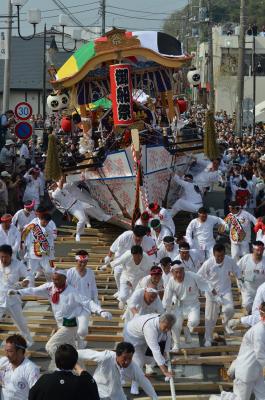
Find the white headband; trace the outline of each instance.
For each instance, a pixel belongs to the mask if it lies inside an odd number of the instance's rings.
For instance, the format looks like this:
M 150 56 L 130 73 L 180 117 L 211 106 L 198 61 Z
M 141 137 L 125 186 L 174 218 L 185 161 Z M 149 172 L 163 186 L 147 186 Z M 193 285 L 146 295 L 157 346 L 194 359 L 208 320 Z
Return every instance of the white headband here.
M 171 267 L 170 271 L 172 271 L 178 269 L 183 269 L 186 267 L 182 264 L 176 264 L 172 266 Z
M 147 287 L 146 289 L 145 287 L 145 291 L 148 293 L 154 293 L 158 294 L 158 291 L 156 289 Z

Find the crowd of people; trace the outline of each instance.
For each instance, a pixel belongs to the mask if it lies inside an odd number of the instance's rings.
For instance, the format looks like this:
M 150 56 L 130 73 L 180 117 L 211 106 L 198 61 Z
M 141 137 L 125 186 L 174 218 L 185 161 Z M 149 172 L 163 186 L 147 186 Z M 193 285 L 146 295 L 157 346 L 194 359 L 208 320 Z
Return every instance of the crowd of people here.
M 169 350 L 177 352 L 183 347 L 194 346 L 196 329 L 201 321 L 201 296 L 205 298 L 205 331 L 203 345 L 208 348 L 214 344 L 214 329 L 220 313 L 225 336 L 233 335 L 239 323 L 249 328 L 244 337 L 238 357 L 229 370 L 230 377 L 235 376 L 233 399 L 248 400 L 253 392 L 258 400 L 264 400 L 265 386 L 262 373 L 265 362 L 265 333 L 264 329 L 265 309 L 265 223 L 264 212 L 265 134 L 262 126 L 258 126 L 253 137 L 245 132 L 240 139 L 233 134 L 233 118 L 224 113 L 216 114 L 216 127 L 219 143 L 223 150 L 222 157 L 205 163 L 203 170 L 193 173 L 193 169 L 181 177 L 172 167 L 169 171 L 180 190 L 178 199 L 167 209 L 154 201 L 143 211 L 131 230 L 127 230 L 114 241 L 100 269 L 114 275 L 118 291 L 114 295 L 123 314 L 124 326 L 124 341 L 118 344 L 115 351 L 105 350 L 101 352 L 89 348 L 86 339 L 91 313 L 111 321 L 112 314 L 100 305 L 94 272 L 89 266 L 89 253 L 84 249 L 78 250 L 75 256 L 76 264 L 67 270 L 56 268 L 54 261 L 57 229 L 49 207 L 45 203 L 50 196 L 52 206 L 76 218 L 76 241 L 79 242 L 86 226 L 91 227 L 90 217 L 110 223 L 113 216 L 106 214 L 91 196 L 86 205 L 78 196 L 79 187 L 66 183 L 63 177 L 57 182 L 46 184 L 41 165 L 34 164 L 26 143 L 18 145 L 14 137 L 7 138 L 0 153 L 0 319 L 8 312 L 19 330 L 19 334 L 9 336 L 5 342 L 6 357 L 0 358 L 0 377 L 3 399 L 36 400 L 46 398 L 81 398 L 89 389 L 93 399 L 126 399 L 122 386 L 125 380 L 131 380 L 131 394 L 138 394 L 140 385 L 149 397 L 156 399 L 157 395 L 151 383 L 143 373 L 144 366 L 147 374 L 152 374 L 156 365 L 167 380 L 174 376 L 167 364 Z M 37 365 L 25 357 L 25 350 L 33 345 L 33 340 L 22 311 L 21 297 L 29 295 L 48 299 L 58 328 L 46 344 L 45 348 L 51 359 L 50 369 L 57 371 L 41 377 Z M 224 215 L 211 215 L 204 206 L 207 193 L 217 182 L 225 188 Z M 201 107 L 193 107 L 184 117 L 203 129 L 205 122 L 205 110 Z M 246 315 L 239 320 L 234 318 L 235 310 L 232 285 L 236 285 L 241 294 L 241 303 Z M 190 221 L 186 227 L 176 226 L 174 218 L 181 210 L 190 213 Z M 94 360 L 98 366 L 93 378 L 80 366 L 84 360 Z M 41 275 L 48 281 L 38 287 L 35 282 Z M 222 400 L 228 394 L 222 392 Z

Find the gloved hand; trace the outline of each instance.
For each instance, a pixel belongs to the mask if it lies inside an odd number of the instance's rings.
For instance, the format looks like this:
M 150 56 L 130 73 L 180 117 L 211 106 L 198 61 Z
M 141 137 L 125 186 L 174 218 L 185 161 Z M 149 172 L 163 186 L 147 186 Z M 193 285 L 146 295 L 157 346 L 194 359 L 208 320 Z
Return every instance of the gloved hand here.
M 105 271 L 107 269 L 107 265 L 105 264 L 99 267 L 100 272 L 101 271 Z
M 107 255 L 104 259 L 105 264 L 108 265 L 109 264 L 111 260 L 110 256 Z
M 110 312 L 104 311 L 99 314 L 105 319 L 110 320 L 112 319 L 112 314 Z

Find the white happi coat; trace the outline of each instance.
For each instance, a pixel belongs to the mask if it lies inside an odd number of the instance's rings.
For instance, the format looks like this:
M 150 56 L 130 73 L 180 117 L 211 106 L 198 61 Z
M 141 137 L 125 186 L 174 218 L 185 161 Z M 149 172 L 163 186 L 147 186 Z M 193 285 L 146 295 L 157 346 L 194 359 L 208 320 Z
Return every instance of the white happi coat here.
M 166 341 L 165 352 L 168 352 L 170 348 L 171 340 L 170 334 L 161 332 L 159 328 L 159 316 L 156 314 L 146 314 L 148 315 L 137 316 L 132 319 L 125 327 L 124 340 L 129 342 L 133 344 L 137 349 L 136 350 L 135 356 L 144 356 L 145 349 L 148 347 L 151 349 L 154 358 L 158 366 L 165 365 L 165 359 L 160 350 L 159 343 L 162 340 Z
M 9 361 L 7 357 L 0 357 L 0 380 L 2 388 L 2 400 L 28 400 L 29 391 L 32 386 L 36 383 L 40 376 L 40 370 L 38 366 L 28 359 L 26 357 L 24 360 L 19 366 L 14 369 L 12 365 Z
M 122 380 L 132 380 L 138 382 L 148 396 L 155 400 L 158 398 L 151 383 L 145 376 L 140 367 L 133 361 L 131 363 L 127 368 L 121 368 L 116 361 L 116 353 L 113 351 L 107 350 L 100 352 L 90 349 L 85 349 L 83 350 L 78 350 L 79 359 L 84 360 L 90 360 L 97 363 L 97 367 L 93 377 L 97 383 L 100 399 L 107 398 L 111 400 L 126 400 L 127 398 L 123 390 L 122 385 Z
M 207 215 L 207 218 L 205 222 L 201 222 L 198 218 L 193 219 L 189 224 L 186 231 L 186 237 L 188 242 L 192 248 L 200 250 L 209 250 L 215 245 L 215 240 L 213 234 L 213 229 L 216 224 L 225 226 L 224 221 L 220 218 L 215 216 Z
M 150 269 L 152 265 L 152 261 L 151 261 L 149 256 L 145 253 L 143 253 L 143 257 L 140 264 L 136 265 L 130 250 L 128 250 L 118 258 L 114 258 L 116 259 L 109 264 L 113 267 L 118 265 L 122 265 L 121 282 L 125 283 L 129 281 L 134 289 L 140 279 L 149 274 Z
M 254 262 L 252 254 L 247 254 L 239 260 L 238 265 L 241 271 L 243 278 L 244 278 L 244 282 L 241 289 L 242 292 L 242 296 L 245 295 L 245 300 L 252 303 L 256 294 L 258 287 L 265 282 L 265 256 L 263 256 L 260 262 L 256 263 Z
M 10 296 L 7 294 L 9 290 L 19 288 L 19 281 L 22 277 L 25 280 L 31 281 L 32 278 L 30 273 L 27 269 L 23 263 L 16 259 L 12 259 L 10 265 L 5 267 L 4 268 L 0 262 L 0 308 L 5 308 L 14 304 L 18 302 L 21 303 L 21 299 L 18 295 Z
M 59 301 L 56 305 L 51 301 L 52 295 L 55 290 L 55 286 L 51 281 L 37 287 L 26 288 L 18 291 L 23 296 L 30 295 L 34 295 L 46 298 L 51 302 L 51 305 L 54 316 L 59 327 L 61 327 L 63 322 L 63 318 L 71 319 L 76 318 L 82 313 L 84 312 L 88 314 L 92 312 L 97 312 L 94 307 L 95 303 L 88 299 L 86 299 L 79 294 L 77 290 L 70 285 L 67 285 L 64 291 L 60 294 Z M 102 309 L 98 306 L 97 306 L 100 310 Z M 93 303 L 93 309 L 91 308 Z
M 130 250 L 133 245 L 135 245 L 135 243 L 133 231 L 127 231 L 123 233 L 111 244 L 110 251 L 113 253 L 115 253 L 115 257 L 119 257 L 124 254 L 125 251 Z M 142 247 L 144 252 L 149 256 L 151 261 L 156 261 L 156 256 L 157 248 L 155 242 L 152 238 L 148 236 L 144 236 L 142 241 L 141 246 Z
M 170 279 L 164 293 L 163 302 L 164 308 L 169 311 L 172 307 L 173 295 L 178 300 L 177 308 L 187 308 L 200 306 L 199 298 L 200 292 L 198 291 L 209 291 L 209 285 L 198 275 L 194 273 L 189 271 L 185 271 L 184 281 L 180 282 L 176 281 L 173 276 Z
M 21 209 L 16 212 L 12 219 L 12 223 L 17 227 L 20 232 L 24 229 L 24 227 L 30 223 L 35 217 L 36 216 L 34 211 L 32 211 L 28 214 L 30 215 L 25 215 L 24 209 Z
M 184 266 L 186 271 L 190 271 L 196 273 L 197 273 L 202 264 L 203 264 L 204 260 L 200 251 L 194 249 L 190 249 L 192 250 L 189 250 L 189 258 L 187 261 L 182 259 L 180 255 L 179 254 L 176 258 L 176 260 L 180 260 Z
M 0 245 L 7 244 L 11 246 L 14 254 L 15 256 L 18 251 L 20 247 L 20 243 L 21 237 L 20 233 L 16 227 L 12 224 L 11 225 L 8 231 L 6 232 L 2 227 L 2 225 L 0 225 Z
M 159 247 L 163 244 L 163 240 L 165 236 L 171 236 L 172 234 L 168 227 L 166 226 L 161 225 L 161 230 L 159 234 L 157 235 L 154 229 L 151 229 L 151 236 L 155 241 L 157 248 L 161 248 Z
M 214 288 L 220 297 L 227 293 L 231 293 L 231 281 L 230 274 L 233 273 L 237 278 L 241 278 L 241 272 L 238 267 L 234 260 L 230 257 L 226 255 L 222 264 L 222 266 L 218 266 L 214 257 L 210 257 L 207 261 L 205 261 L 199 270 L 197 274 L 207 281 L 212 291 Z
M 261 321 L 260 321 L 247 331 L 244 336 L 241 344 L 239 353 L 235 363 L 235 377 L 239 379 L 244 382 L 252 382 L 258 379 L 262 376 L 265 365 L 265 324 Z
M 76 267 L 74 267 L 67 270 L 67 282 L 76 289 L 77 289 L 78 293 L 84 297 L 92 300 L 96 303 L 98 303 L 98 292 L 96 284 L 95 276 L 94 271 L 88 268 L 86 270 L 86 274 L 83 276 L 80 275 Z

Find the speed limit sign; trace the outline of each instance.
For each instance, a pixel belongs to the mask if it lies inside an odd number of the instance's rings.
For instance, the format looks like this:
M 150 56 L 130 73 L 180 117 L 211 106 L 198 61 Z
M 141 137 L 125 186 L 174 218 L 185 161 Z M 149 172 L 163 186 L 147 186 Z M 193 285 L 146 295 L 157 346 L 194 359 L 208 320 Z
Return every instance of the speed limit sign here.
M 16 118 L 21 120 L 25 120 L 29 119 L 32 115 L 32 108 L 30 104 L 26 102 L 21 102 L 17 104 L 14 111 L 15 113 Z

